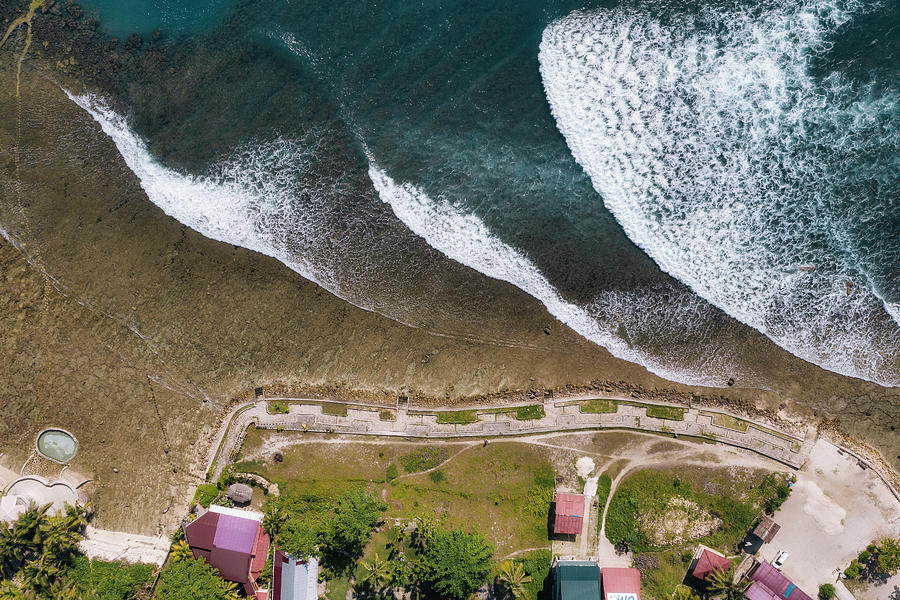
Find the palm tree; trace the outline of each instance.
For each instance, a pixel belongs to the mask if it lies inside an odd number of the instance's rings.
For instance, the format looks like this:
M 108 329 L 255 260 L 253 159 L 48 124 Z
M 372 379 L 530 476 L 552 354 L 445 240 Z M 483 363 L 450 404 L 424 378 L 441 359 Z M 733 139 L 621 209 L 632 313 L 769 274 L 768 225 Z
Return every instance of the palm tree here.
M 362 561 L 361 566 L 366 570 L 366 574 L 362 581 L 370 586 L 379 596 L 384 588 L 392 583 L 394 573 L 390 562 L 380 558 L 377 551 L 371 561 Z
M 531 582 L 532 578 L 526 574 L 522 563 L 510 560 L 506 560 L 499 565 L 497 578 L 505 590 L 505 598 L 509 598 L 513 600 L 521 600 L 527 596 L 524 584 Z
M 734 566 L 726 570 L 717 569 L 710 573 L 707 578 L 707 591 L 710 597 L 725 600 L 746 600 L 745 594 L 748 584 L 734 581 Z
M 181 540 L 172 545 L 170 556 L 170 560 L 174 563 L 181 562 L 187 560 L 193 559 L 193 554 L 191 549 L 185 540 Z
M 225 600 L 238 600 L 237 583 L 223 579 L 220 579 L 218 583 L 219 587 L 219 596 Z

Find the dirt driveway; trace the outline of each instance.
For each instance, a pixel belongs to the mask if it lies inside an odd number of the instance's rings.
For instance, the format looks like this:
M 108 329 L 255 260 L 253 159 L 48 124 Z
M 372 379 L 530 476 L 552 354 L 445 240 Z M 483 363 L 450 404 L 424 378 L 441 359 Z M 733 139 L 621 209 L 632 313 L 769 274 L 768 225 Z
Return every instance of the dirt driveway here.
M 808 464 L 797 475 L 798 480 L 790 497 L 774 517 L 782 527 L 771 543 L 764 545 L 760 552 L 760 557 L 771 562 L 780 550 L 787 550 L 790 555 L 782 571 L 799 587 L 811 595 L 815 595 L 820 584 L 835 581 L 840 571 L 870 543 L 883 537 L 900 535 L 900 505 L 876 474 L 870 470 L 861 468 L 853 457 L 839 452 L 835 446 L 821 440 L 813 447 Z

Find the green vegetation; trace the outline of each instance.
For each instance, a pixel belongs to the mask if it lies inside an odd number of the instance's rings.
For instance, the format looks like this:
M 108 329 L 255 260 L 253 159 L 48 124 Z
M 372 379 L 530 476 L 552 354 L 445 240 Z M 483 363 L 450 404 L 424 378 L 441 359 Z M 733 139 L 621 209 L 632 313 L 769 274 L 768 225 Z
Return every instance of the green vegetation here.
M 748 428 L 749 423 L 741 419 L 728 415 L 720 413 L 702 413 L 712 417 L 712 422 L 714 425 L 741 432 L 746 432 Z
M 280 401 L 271 401 L 267 403 L 267 412 L 271 414 L 289 414 L 289 409 L 287 403 Z
M 442 424 L 470 424 L 478 421 L 477 415 L 475 410 L 461 410 L 459 411 L 442 411 L 437 413 L 437 423 Z
M 270 497 L 266 504 L 263 525 L 266 530 L 285 551 L 296 556 L 321 556 L 323 566 L 338 574 L 345 574 L 362 555 L 363 549 L 370 539 L 372 530 L 387 507 L 385 503 L 362 490 L 358 489 L 347 492 L 336 498 L 322 497 L 310 494 L 300 496 L 287 493 L 278 497 Z
M 532 582 L 532 577 L 526 573 L 523 562 L 510 560 L 506 560 L 498 566 L 497 582 L 503 589 L 505 593 L 505 597 L 514 600 L 525 600 L 527 597 L 526 585 Z
M 445 477 L 444 473 L 440 470 L 434 470 L 429 473 L 429 478 L 432 482 L 436 483 L 440 483 L 444 481 Z
M 194 502 L 206 508 L 219 496 L 219 487 L 215 484 L 207 483 L 205 484 L 201 484 L 197 489 L 194 496 Z
M 882 545 L 876 548 L 877 556 L 876 569 L 879 573 L 892 576 L 897 574 L 900 569 L 900 540 L 891 538 L 887 538 L 882 541 Z
M 531 579 L 524 586 L 527 600 L 537 600 L 544 588 L 550 572 L 551 555 L 549 550 L 541 550 L 528 553 L 515 560 L 523 565 L 526 575 Z
M 683 421 L 684 417 L 685 409 L 681 407 L 667 406 L 627 401 L 621 401 L 625 404 L 637 407 L 645 408 L 647 417 L 670 420 Z
M 132 600 L 136 598 L 139 590 L 149 583 L 153 569 L 152 565 L 126 565 L 114 562 L 92 561 L 83 555 L 77 555 L 73 560 L 68 575 L 74 582 L 78 594 L 85 599 L 89 598 L 93 600 Z
M 676 600 L 700 600 L 691 596 L 691 590 L 686 586 L 681 585 L 693 554 L 687 552 L 687 562 L 682 559 L 682 551 L 675 549 L 660 552 L 635 555 L 635 563 L 641 567 L 641 580 L 642 596 L 659 600 L 668 600 L 672 597 Z
M 833 584 L 827 583 L 819 586 L 818 594 L 820 599 L 825 600 L 832 600 L 835 596 L 835 590 Z
M 391 463 L 386 470 L 386 481 L 392 481 L 397 478 L 399 474 L 396 465 L 393 463 Z
M 191 559 L 168 564 L 162 571 L 156 591 L 155 599 L 160 600 L 238 600 L 237 587 L 235 583 L 226 581 L 219 576 L 219 572 L 202 560 Z
M 646 470 L 635 473 L 620 484 L 612 499 L 606 519 L 606 535 L 614 545 L 629 545 L 634 551 L 645 552 L 663 548 L 656 547 L 644 524 L 649 514 L 659 515 L 669 508 L 673 499 L 677 502 L 691 502 L 711 517 L 720 521 L 718 528 L 696 541 L 725 550 L 729 548 L 746 533 L 762 506 L 778 495 L 776 491 L 780 478 L 776 473 L 762 477 L 732 477 L 726 470 L 686 468 L 679 471 Z
M 9 527 L 0 525 L 0 589 L 11 598 L 78 598 L 77 583 L 69 572 L 78 556 L 77 544 L 82 538 L 82 534 L 87 522 L 85 509 L 66 506 L 66 511 L 52 516 L 48 514 L 50 504 L 40 507 L 32 505 Z
M 465 600 L 477 590 L 487 579 L 493 567 L 493 547 L 479 531 L 468 531 L 458 528 L 445 531 L 437 530 L 423 530 L 424 546 L 420 554 L 423 578 L 428 588 L 438 596 L 450 600 Z
M 593 399 L 580 402 L 580 412 L 585 413 L 597 414 L 604 413 L 613 413 L 617 412 L 617 403 L 615 400 L 605 399 Z
M 855 558 L 848 567 L 848 568 L 844 570 L 844 575 L 849 579 L 855 579 L 860 576 L 861 570 L 861 566 Z
M 344 417 L 347 416 L 347 405 L 345 404 L 333 402 L 321 402 L 322 409 L 322 413 L 327 415 L 338 416 Z
M 379 417 L 381 421 L 392 421 L 396 420 L 396 413 L 392 410 L 381 410 L 379 413 Z
M 412 473 L 429 470 L 436 467 L 447 460 L 448 453 L 446 447 L 430 446 L 425 446 L 400 457 L 400 461 L 406 473 Z
M 611 490 L 612 480 L 608 474 L 605 473 L 598 477 L 597 493 L 599 510 L 602 512 L 604 508 L 610 492 Z M 601 523 L 598 523 L 598 528 Z
M 780 483 L 775 488 L 775 495 L 772 497 L 766 500 L 765 505 L 766 512 L 770 515 L 777 511 L 786 499 L 790 496 L 791 488 L 783 483 Z
M 848 579 L 860 579 L 870 581 L 896 575 L 900 568 L 900 539 L 890 538 L 884 538 L 880 544 L 871 544 L 859 554 L 858 558 L 853 560 L 844 572 Z
M 715 570 L 706 577 L 706 590 L 712 598 L 721 598 L 721 600 L 745 600 L 745 594 L 744 593 L 749 586 L 749 582 L 734 582 L 734 576 L 735 567 L 733 566 L 727 570 Z
M 537 404 L 517 408 L 515 412 L 515 418 L 518 420 L 532 420 L 544 418 L 546 415 L 543 405 Z

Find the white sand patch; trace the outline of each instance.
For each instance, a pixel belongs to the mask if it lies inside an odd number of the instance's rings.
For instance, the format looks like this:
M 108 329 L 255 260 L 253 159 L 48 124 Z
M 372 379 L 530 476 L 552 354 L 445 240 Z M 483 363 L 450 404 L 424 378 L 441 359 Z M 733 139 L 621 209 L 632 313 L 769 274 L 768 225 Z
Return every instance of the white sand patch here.
M 830 498 L 826 496 L 822 489 L 814 482 L 810 480 L 802 480 L 795 485 L 795 491 L 801 491 L 807 496 L 802 511 L 814 519 L 824 533 L 833 535 L 841 532 L 844 527 L 844 520 L 847 514 L 846 510 Z
M 587 479 L 585 483 L 584 490 L 584 495 L 589 497 L 593 497 L 597 494 L 598 482 L 599 476 L 595 476 Z
M 592 458 L 588 457 L 580 457 L 576 462 L 576 471 L 579 476 L 585 479 L 587 479 L 595 469 L 595 464 Z

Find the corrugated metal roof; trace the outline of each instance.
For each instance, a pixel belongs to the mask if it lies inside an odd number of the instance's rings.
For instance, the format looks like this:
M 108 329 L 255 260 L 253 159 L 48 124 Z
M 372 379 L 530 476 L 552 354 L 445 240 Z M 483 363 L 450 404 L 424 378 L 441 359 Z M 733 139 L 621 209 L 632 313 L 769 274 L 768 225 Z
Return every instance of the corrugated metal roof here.
M 774 520 L 767 516 L 765 516 L 752 533 L 767 543 L 771 541 L 780 529 L 780 526 Z
M 217 547 L 214 547 L 211 554 L 210 564 L 220 571 L 220 575 L 224 578 L 233 581 L 244 583 L 249 581 L 249 576 L 250 554 Z
M 746 600 L 778 600 L 778 597 L 773 594 L 770 590 L 758 582 L 752 582 L 748 589 L 745 591 Z
M 184 527 L 185 538 L 189 546 L 200 549 L 211 550 L 213 546 L 219 515 L 212 512 L 206 512 Z
M 581 533 L 583 520 L 582 517 L 558 515 L 554 516 L 554 532 L 558 534 L 571 535 L 577 535 Z
M 704 549 L 699 558 L 692 572 L 693 576 L 704 581 L 707 575 L 716 570 L 727 570 L 732 564 L 730 560 L 707 549 Z
M 616 568 L 606 567 L 601 570 L 602 576 L 603 592 L 605 600 L 640 600 L 640 572 L 634 568 Z
M 270 539 L 268 534 L 259 526 L 257 529 L 257 535 L 252 552 L 251 557 L 250 574 L 253 579 L 257 579 L 265 564 L 268 554 Z
M 795 586 L 789 579 L 767 562 L 763 561 L 758 566 L 750 577 L 751 581 L 758 582 L 773 593 L 774 596 L 783 600 L 812 600 L 812 598 L 800 589 Z
M 215 547 L 243 553 L 250 555 L 259 529 L 259 524 L 254 520 L 236 517 L 231 515 L 220 514 L 216 528 L 214 543 Z
M 587 561 L 559 561 L 556 566 L 554 577 L 554 600 L 601 600 L 601 572 L 599 567 L 596 563 Z
M 274 558 L 275 568 L 275 575 L 273 579 L 273 595 L 272 600 L 316 600 L 317 596 L 318 566 L 316 559 L 312 557 L 305 561 L 300 561 L 276 549 Z
M 556 495 L 555 504 L 555 514 L 559 515 L 584 517 L 584 495 L 578 495 L 560 493 Z

